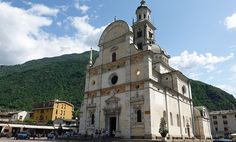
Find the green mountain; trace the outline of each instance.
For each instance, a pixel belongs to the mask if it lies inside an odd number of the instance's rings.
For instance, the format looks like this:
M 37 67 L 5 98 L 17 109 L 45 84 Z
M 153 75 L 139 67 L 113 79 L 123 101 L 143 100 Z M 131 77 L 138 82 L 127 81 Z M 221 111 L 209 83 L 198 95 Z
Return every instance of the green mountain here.
M 88 62 L 89 58 L 89 52 L 85 52 L 81 54 L 75 54 L 65 55 L 57 57 L 40 59 L 27 62 L 21 65 L 7 66 L 0 66 L 0 110 L 9 109 L 31 110 L 33 104 L 55 99 L 59 99 L 68 101 L 75 105 L 75 108 L 78 108 L 83 96 L 85 80 L 85 76 L 86 66 Z M 210 85 L 197 81 L 192 80 L 192 93 L 193 97 L 194 105 L 202 105 L 206 106 L 211 110 L 229 109 L 236 106 L 236 99 L 231 95 L 226 92 L 219 89 Z M 99 53 L 94 51 L 95 57 Z
M 203 105 L 205 106 L 210 110 L 215 110 L 232 109 L 236 108 L 236 100 L 233 95 L 230 94 L 218 88 L 199 81 L 196 81 L 192 80 L 191 83 L 192 94 L 193 98 L 193 102 L 195 106 L 199 106 Z

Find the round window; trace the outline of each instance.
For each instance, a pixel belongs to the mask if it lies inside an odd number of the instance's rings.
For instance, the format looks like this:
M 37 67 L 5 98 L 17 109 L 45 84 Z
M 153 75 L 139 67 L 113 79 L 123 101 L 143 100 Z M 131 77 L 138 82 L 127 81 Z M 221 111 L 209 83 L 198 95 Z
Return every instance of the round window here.
M 118 80 L 118 76 L 116 75 L 114 75 L 113 77 L 112 75 L 111 82 L 114 86 L 116 84 Z

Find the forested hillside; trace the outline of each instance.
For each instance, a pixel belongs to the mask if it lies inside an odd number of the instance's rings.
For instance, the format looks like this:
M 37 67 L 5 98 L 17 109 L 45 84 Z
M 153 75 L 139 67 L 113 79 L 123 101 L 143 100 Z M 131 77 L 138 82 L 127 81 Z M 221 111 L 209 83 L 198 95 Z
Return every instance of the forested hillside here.
M 0 66 L 0 110 L 10 109 L 31 110 L 33 104 L 54 99 L 59 99 L 68 101 L 74 104 L 77 109 L 82 99 L 83 94 L 84 90 L 85 76 L 86 66 L 88 62 L 89 58 L 89 51 L 81 54 L 73 54 L 50 58 L 46 58 L 38 60 L 33 60 L 21 65 L 9 66 Z M 231 95 L 226 92 L 207 84 L 197 81 L 192 80 L 192 90 L 194 105 L 202 105 L 206 106 L 211 110 L 229 109 L 236 105 L 236 99 Z M 97 52 L 94 51 L 95 56 L 97 56 Z

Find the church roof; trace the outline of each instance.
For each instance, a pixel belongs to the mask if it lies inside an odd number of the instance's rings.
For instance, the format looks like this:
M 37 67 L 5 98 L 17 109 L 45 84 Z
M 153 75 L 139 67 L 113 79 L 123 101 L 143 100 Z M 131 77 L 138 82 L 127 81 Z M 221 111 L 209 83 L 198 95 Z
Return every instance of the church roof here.
M 100 46 L 105 43 L 122 36 L 126 34 L 132 33 L 133 32 L 132 28 L 128 25 L 128 23 L 122 20 L 117 20 L 113 22 L 106 27 L 106 28 L 103 32 L 100 38 L 99 42 L 99 46 Z
M 171 74 L 175 74 L 180 78 L 185 80 L 186 81 L 190 81 L 190 79 L 181 72 L 178 70 L 176 70 L 169 66 L 169 68 L 173 71 L 171 71 L 167 73 L 162 74 L 162 75 Z

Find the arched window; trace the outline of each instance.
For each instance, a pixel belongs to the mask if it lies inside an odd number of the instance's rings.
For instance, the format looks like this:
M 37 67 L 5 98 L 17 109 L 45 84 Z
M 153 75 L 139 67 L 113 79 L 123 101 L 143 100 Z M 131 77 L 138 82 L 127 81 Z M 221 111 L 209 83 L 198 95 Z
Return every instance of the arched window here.
M 177 126 L 180 126 L 180 121 L 178 113 L 177 116 Z
M 39 120 L 42 121 L 44 120 L 44 117 L 41 113 Z
M 144 14 L 144 20 L 146 18 L 146 14 Z
M 193 119 L 189 118 L 190 123 L 189 121 L 189 127 L 191 127 L 192 121 L 192 120 Z
M 136 85 L 135 89 L 136 87 L 136 95 L 140 94 L 139 93 L 139 90 L 140 86 L 138 85 Z
M 91 124 L 94 125 L 95 119 L 95 117 L 93 113 L 91 116 Z
M 116 53 L 114 53 L 116 52 L 112 53 L 112 62 L 115 62 L 116 60 Z
M 184 86 L 182 86 L 182 93 L 185 94 L 186 92 L 186 87 Z
M 142 119 L 141 110 L 137 110 L 137 122 L 142 122 Z
M 139 31 L 137 33 L 137 38 L 138 38 L 142 37 L 143 32 L 141 32 L 143 31 L 139 29 Z
M 141 19 L 141 15 L 139 13 L 139 21 Z
M 183 115 L 183 125 L 185 128 L 185 117 Z
M 171 111 L 170 114 L 171 125 L 173 125 L 173 119 Z
M 139 50 L 143 50 L 143 43 L 141 42 L 137 44 Z

